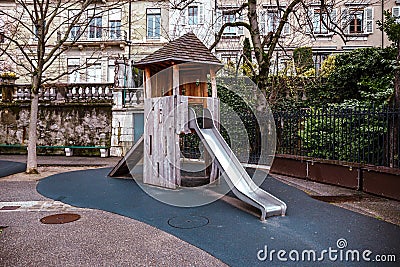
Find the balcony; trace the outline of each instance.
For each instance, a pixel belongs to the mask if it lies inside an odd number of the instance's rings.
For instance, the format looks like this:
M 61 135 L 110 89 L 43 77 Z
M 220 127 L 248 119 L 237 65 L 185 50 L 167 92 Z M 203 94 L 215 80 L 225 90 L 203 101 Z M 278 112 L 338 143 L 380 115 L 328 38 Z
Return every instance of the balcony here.
M 81 103 L 89 103 L 112 104 L 114 109 L 123 109 L 128 108 L 132 109 L 143 110 L 144 100 L 143 88 L 116 88 L 113 83 L 79 83 L 71 84 L 48 84 L 39 90 L 39 101 L 44 104 Z M 8 85 L 4 86 L 3 90 L 0 90 L 0 105 L 4 104 L 19 103 L 29 103 L 31 99 L 31 84 Z
M 39 100 L 42 102 L 55 102 L 62 103 L 85 102 L 103 102 L 112 103 L 113 97 L 113 93 L 114 83 L 81 83 L 79 84 L 59 84 L 47 85 L 39 90 Z M 22 84 L 20 85 L 15 85 L 8 88 L 11 92 L 9 102 L 29 102 L 31 98 L 31 84 Z M 5 101 L 0 99 L 0 103 Z
M 122 48 L 128 43 L 127 36 L 127 32 L 123 30 L 106 28 L 96 28 L 93 30 L 88 29 L 82 33 L 78 31 L 71 31 L 70 35 L 65 44 L 68 45 L 77 45 L 75 46 L 84 45 L 89 45 L 95 46 L 99 44 L 99 43 L 109 45 L 118 45 Z

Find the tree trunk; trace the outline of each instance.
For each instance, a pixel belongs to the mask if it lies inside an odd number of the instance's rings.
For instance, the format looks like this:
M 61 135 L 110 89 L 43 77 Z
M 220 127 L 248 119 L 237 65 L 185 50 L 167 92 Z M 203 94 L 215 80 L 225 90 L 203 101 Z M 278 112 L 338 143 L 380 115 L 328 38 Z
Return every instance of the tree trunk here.
M 29 174 L 36 174 L 38 173 L 37 166 L 37 139 L 38 141 L 37 133 L 37 129 L 38 113 L 39 105 L 38 107 L 39 97 L 38 92 L 34 88 L 38 88 L 34 86 L 33 91 L 32 89 L 32 94 L 30 114 L 29 130 L 28 135 L 29 139 L 28 144 L 28 151 L 27 164 L 26 173 Z

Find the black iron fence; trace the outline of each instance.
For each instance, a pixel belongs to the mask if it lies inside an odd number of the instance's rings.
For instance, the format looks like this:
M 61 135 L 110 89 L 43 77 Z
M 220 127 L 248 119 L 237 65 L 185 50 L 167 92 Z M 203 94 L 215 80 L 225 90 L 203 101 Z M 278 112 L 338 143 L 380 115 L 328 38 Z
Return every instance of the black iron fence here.
M 274 112 L 276 131 L 276 153 L 347 162 L 389 167 L 400 168 L 399 152 L 400 148 L 400 109 L 387 107 L 329 108 L 290 110 Z M 193 158 L 201 158 L 203 149 L 196 134 L 181 137 L 181 149 L 184 157 Z M 260 152 L 255 149 L 249 153 L 249 163 L 258 163 Z M 248 140 L 256 141 L 258 137 L 254 136 Z M 248 130 L 249 137 L 253 134 L 254 130 Z M 247 121 L 256 119 L 250 116 Z M 254 148 L 255 144 L 250 145 Z
M 335 108 L 303 109 L 300 110 L 277 112 L 274 115 L 277 133 L 277 154 L 288 154 L 333 160 L 400 168 L 400 161 L 399 157 L 400 145 L 400 133 L 399 129 L 400 121 L 400 109 L 391 108 L 387 107 L 375 107 Z

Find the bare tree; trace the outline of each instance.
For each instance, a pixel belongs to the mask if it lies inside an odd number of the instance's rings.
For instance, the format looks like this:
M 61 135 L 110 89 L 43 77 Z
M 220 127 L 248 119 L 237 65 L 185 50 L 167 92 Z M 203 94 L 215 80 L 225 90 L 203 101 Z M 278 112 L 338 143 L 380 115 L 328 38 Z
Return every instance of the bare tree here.
M 237 7 L 224 9 L 221 16 L 233 14 L 237 17 L 247 17 L 247 19 L 232 21 L 223 23 L 216 34 L 214 43 L 210 46 L 210 50 L 214 50 L 220 42 L 225 30 L 229 27 L 243 27 L 247 29 L 249 33 L 257 65 L 257 69 L 255 77 L 259 87 L 265 92 L 271 103 L 275 103 L 277 92 L 267 86 L 268 76 L 269 76 L 274 54 L 278 48 L 285 53 L 285 48 L 289 46 L 294 47 L 299 46 L 303 42 L 304 36 L 310 36 L 310 38 L 316 38 L 313 29 L 315 18 L 311 12 L 316 6 L 325 17 L 320 16 L 319 26 L 338 36 L 345 42 L 348 27 L 350 22 L 350 15 L 349 11 L 336 10 L 335 7 L 345 4 L 343 0 L 333 0 L 329 1 L 321 0 L 318 2 L 306 0 L 291 0 L 287 1 L 275 0 L 263 2 L 259 0 L 245 0 Z M 276 9 L 279 18 L 273 30 L 269 31 L 262 27 L 260 10 L 263 9 L 262 4 L 268 4 Z M 291 35 L 282 39 L 288 26 L 290 26 L 291 31 Z M 355 1 L 353 7 L 357 6 Z
M 4 29 L 3 33 L 4 43 L 0 48 L 0 53 L 3 58 L 12 62 L 21 76 L 31 78 L 31 98 L 28 151 L 27 166 L 26 173 L 37 173 L 37 129 L 40 89 L 45 83 L 57 80 L 62 77 L 87 66 L 80 66 L 73 70 L 67 70 L 61 71 L 54 75 L 44 75 L 51 71 L 59 57 L 64 53 L 86 33 L 94 17 L 99 11 L 98 6 L 102 7 L 100 12 L 104 12 L 121 4 L 120 1 L 101 1 L 91 0 L 77 1 L 55 0 L 17 0 L 13 1 L 2 1 L 0 15 Z

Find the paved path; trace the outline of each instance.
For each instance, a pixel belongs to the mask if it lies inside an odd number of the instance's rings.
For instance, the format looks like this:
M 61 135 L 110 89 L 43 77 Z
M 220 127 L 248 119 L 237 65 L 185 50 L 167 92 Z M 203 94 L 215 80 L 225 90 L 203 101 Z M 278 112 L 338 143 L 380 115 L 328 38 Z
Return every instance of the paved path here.
M 6 160 L 0 160 L 0 178 L 3 177 L 4 177 L 17 173 L 24 172 L 26 169 L 26 164 L 21 162 L 10 161 Z
M 120 158 L 118 157 L 109 157 L 105 158 L 97 157 L 67 157 L 63 155 L 43 156 L 37 156 L 38 166 L 99 166 L 112 167 L 116 165 Z M 22 163 L 26 163 L 27 159 L 27 155 L 0 155 L 0 157 L 2 160 L 18 162 Z
M 320 257 L 325 265 L 338 266 L 376 266 L 375 257 L 381 255 L 394 255 L 398 263 L 400 259 L 400 227 L 325 203 L 313 199 L 301 191 L 271 178 L 266 179 L 262 187 L 287 203 L 288 209 L 287 216 L 270 218 L 262 224 L 256 217 L 220 200 L 206 206 L 194 208 L 181 208 L 169 206 L 155 200 L 144 193 L 134 180 L 122 179 L 111 179 L 106 176 L 110 168 L 63 173 L 46 178 L 39 182 L 37 190 L 45 196 L 77 207 L 94 208 L 123 215 L 155 227 L 173 235 L 207 252 L 231 266 L 266 266 L 272 258 L 259 261 L 265 257 L 264 250 L 275 251 L 272 255 L 274 266 L 292 264 L 298 266 L 299 262 L 288 260 L 289 251 L 294 251 L 290 257 L 295 258 L 298 252 L 300 262 L 303 255 L 311 259 L 299 263 L 307 266 L 314 265 L 312 252 L 316 253 L 316 262 Z M 350 257 L 357 250 L 360 254 L 366 251 L 371 262 L 357 261 L 346 262 L 346 257 Z M 280 254 L 287 262 L 279 261 L 276 252 L 283 249 L 287 254 Z M 327 249 L 333 254 L 328 256 Z M 192 222 L 197 223 L 194 228 Z M 260 171 L 257 175 L 263 175 Z
M 40 175 L 27 175 L 22 173 L 0 178 L 0 266 L 142 266 L 226 266 L 222 262 L 208 254 L 204 251 L 174 236 L 149 225 L 127 217 L 105 211 L 74 207 L 45 197 L 36 192 L 37 181 L 48 174 L 64 171 L 71 171 L 79 169 L 79 167 L 40 167 Z M 82 217 L 74 222 L 59 225 L 41 224 L 40 219 L 46 216 L 66 212 L 78 213 Z M 11 206 L 21 206 L 14 210 L 1 210 Z

